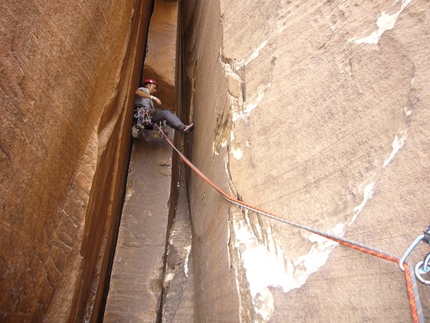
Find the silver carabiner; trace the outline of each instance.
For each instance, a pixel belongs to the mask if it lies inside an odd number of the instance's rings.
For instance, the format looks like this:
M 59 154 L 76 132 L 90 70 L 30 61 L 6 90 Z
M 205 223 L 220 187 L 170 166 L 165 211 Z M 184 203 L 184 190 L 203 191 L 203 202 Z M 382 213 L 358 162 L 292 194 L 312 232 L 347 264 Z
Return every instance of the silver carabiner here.
M 418 243 L 422 241 L 426 242 L 430 244 L 430 224 L 426 231 L 424 231 L 424 234 L 417 237 L 414 241 L 409 247 L 400 259 L 399 262 L 399 266 L 402 271 L 405 271 L 404 264 L 404 263 L 409 255 L 415 248 L 418 244 Z M 428 266 L 428 261 L 427 263 L 427 268 Z
M 405 271 L 404 264 L 404 263 L 411 252 L 413 251 L 420 241 L 422 241 L 424 237 L 424 235 L 419 235 L 414 241 L 405 252 L 401 258 L 399 262 L 399 266 L 402 271 Z
M 418 280 L 427 285 L 430 285 L 430 280 L 427 280 L 422 277 L 422 275 L 430 273 L 430 252 L 425 258 L 423 261 L 418 262 L 416 266 L 415 267 L 415 274 L 418 279 Z

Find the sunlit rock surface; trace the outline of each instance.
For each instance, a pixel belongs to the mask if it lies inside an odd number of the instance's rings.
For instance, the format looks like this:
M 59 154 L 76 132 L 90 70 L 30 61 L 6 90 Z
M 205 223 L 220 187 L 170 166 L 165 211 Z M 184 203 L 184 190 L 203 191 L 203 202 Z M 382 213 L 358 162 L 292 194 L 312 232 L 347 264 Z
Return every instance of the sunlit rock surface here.
M 310 1 L 222 1 L 203 4 L 195 1 L 184 3 L 182 28 L 189 98 L 182 101 L 194 108 L 193 119 L 196 125 L 190 158 L 210 178 L 232 196 L 291 221 L 355 240 L 399 256 L 429 224 L 429 117 L 429 19 L 430 9 L 427 1 L 342 1 L 332 2 Z M 365 320 L 399 322 L 411 321 L 411 317 L 403 274 L 396 264 L 336 245 L 310 233 L 250 212 L 243 212 L 226 201 L 193 173 L 189 188 L 193 233 L 193 248 L 196 282 L 197 320 L 215 321 L 220 317 L 227 321 L 278 322 L 361 322 Z M 420 290 L 425 316 L 429 320 L 429 290 L 421 283 Z M 410 256 L 414 265 L 426 255 L 427 248 Z
M 156 96 L 160 98 L 163 108 L 167 108 L 176 112 L 176 94 L 175 90 L 176 82 L 176 62 L 177 42 L 178 2 L 175 0 L 156 0 L 154 6 L 154 10 L 151 18 L 147 46 L 147 50 L 145 58 L 145 64 L 143 73 L 145 78 L 155 78 L 159 85 Z
M 159 79 L 162 105 L 176 111 L 184 120 L 190 118 L 197 126 L 190 136 L 175 141 L 210 179 L 231 196 L 292 221 L 364 243 L 399 257 L 429 223 L 429 210 L 430 92 L 429 5 L 427 1 L 217 1 L 180 1 L 177 44 L 170 46 L 176 34 L 174 21 L 175 1 L 156 2 L 148 48 L 144 48 L 153 1 L 120 3 L 2 2 L 0 22 L 2 53 L 0 73 L 2 104 L 0 108 L 0 198 L 2 209 L 0 304 L 1 322 L 98 322 L 102 319 L 108 287 L 109 273 L 123 196 L 127 196 L 125 181 L 131 144 L 130 128 L 134 93 L 142 75 Z M 164 280 L 165 292 L 161 293 L 163 264 L 159 257 L 152 263 L 158 265 L 156 277 L 138 288 L 155 291 L 148 316 L 155 319 L 159 294 L 171 302 L 161 307 L 168 312 L 163 322 L 177 314 L 196 322 L 409 322 L 411 318 L 403 274 L 396 264 L 333 244 L 313 234 L 250 212 L 244 212 L 228 202 L 188 169 L 194 283 L 194 313 L 174 310 L 175 304 L 185 304 L 167 292 L 182 292 L 179 280 Z M 425 320 L 430 320 L 430 293 L 427 286 L 418 284 Z M 420 245 L 408 259 L 414 265 L 428 253 L 428 245 Z M 136 242 L 118 236 L 118 250 Z M 123 314 L 130 309 L 115 302 L 115 314 Z M 112 283 L 110 289 L 119 293 L 127 288 Z M 177 279 L 184 279 L 185 268 L 181 267 Z M 145 69 L 141 59 L 146 51 Z M 174 258 L 168 265 L 176 266 Z

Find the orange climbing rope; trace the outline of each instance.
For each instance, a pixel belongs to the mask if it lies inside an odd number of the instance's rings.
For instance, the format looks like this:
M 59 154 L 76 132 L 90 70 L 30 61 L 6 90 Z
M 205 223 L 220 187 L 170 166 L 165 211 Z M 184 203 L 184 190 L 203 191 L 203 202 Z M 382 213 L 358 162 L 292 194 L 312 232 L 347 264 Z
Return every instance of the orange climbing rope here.
M 183 155 L 175 146 L 169 138 L 158 125 L 156 125 L 160 132 L 174 150 L 178 153 L 180 157 L 193 171 L 222 195 L 225 199 L 239 207 L 252 211 L 267 217 L 316 234 L 345 246 L 365 253 L 386 260 L 399 264 L 401 260 L 401 258 L 378 250 L 355 241 L 335 236 L 331 234 L 309 227 L 289 221 L 277 215 L 273 214 L 252 206 L 230 196 L 217 186 Z M 411 311 L 411 315 L 414 323 L 423 323 L 424 319 L 416 281 L 413 271 L 411 273 L 409 262 L 408 264 L 405 260 L 403 264 L 408 297 Z

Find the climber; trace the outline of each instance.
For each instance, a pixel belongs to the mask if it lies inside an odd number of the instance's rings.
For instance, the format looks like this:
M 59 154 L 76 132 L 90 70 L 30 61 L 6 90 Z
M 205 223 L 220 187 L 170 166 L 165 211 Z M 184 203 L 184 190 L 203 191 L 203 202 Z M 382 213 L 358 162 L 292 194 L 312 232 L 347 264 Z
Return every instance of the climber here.
M 157 91 L 158 84 L 155 80 L 151 79 L 145 79 L 142 86 L 138 88 L 135 93 L 135 110 L 139 107 L 144 107 L 149 108 L 150 113 L 153 123 L 157 123 L 161 121 L 165 120 L 167 125 L 176 130 L 185 134 L 189 134 L 194 128 L 193 123 L 186 125 L 171 111 L 167 109 L 158 109 L 154 107 L 153 100 L 159 105 L 161 105 L 161 101 L 156 97 L 152 95 Z

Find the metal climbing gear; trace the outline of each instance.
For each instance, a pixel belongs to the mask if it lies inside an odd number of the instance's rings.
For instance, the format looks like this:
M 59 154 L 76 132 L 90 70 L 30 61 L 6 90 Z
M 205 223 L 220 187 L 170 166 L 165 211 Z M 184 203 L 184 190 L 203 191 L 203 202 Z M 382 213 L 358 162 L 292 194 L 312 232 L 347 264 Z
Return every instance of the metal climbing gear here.
M 423 276 L 424 274 L 430 275 L 430 259 L 430 253 L 428 253 L 424 260 L 417 263 L 415 267 L 415 274 L 418 280 L 423 283 L 427 285 L 430 285 L 430 276 L 429 277 L 428 279 L 424 279 Z
M 405 270 L 404 265 L 406 259 L 417 246 L 421 241 L 426 242 L 430 244 L 430 224 L 426 231 L 421 235 L 416 238 L 405 252 L 401 258 L 399 262 L 399 266 L 403 271 Z M 423 279 L 422 275 L 430 273 L 430 252 L 424 259 L 423 261 L 417 263 L 415 267 L 415 274 L 418 280 L 425 284 L 430 285 L 430 280 Z
M 427 285 L 430 285 L 430 251 L 425 257 L 423 261 L 418 262 L 415 267 L 415 274 L 418 280 L 423 283 Z M 421 241 L 426 242 L 430 244 L 430 224 L 429 226 L 422 236 L 421 234 L 414 242 L 411 246 L 414 245 L 412 249 L 411 248 L 411 247 L 407 250 L 411 249 L 408 253 L 410 253 L 414 247 Z M 429 275 L 427 279 L 424 278 L 423 275 L 427 275 L 425 274 Z
M 156 123 L 158 127 L 154 127 L 154 123 L 152 119 L 151 109 L 145 106 L 137 105 L 134 110 L 134 124 L 132 128 L 132 135 L 134 138 L 138 138 L 139 134 L 142 134 L 147 141 L 149 139 L 142 133 L 142 129 L 153 130 L 154 134 L 154 138 L 157 138 L 158 136 L 162 137 L 162 130 L 163 132 L 166 125 L 166 121 L 164 120 Z
M 134 111 L 134 113 L 135 123 L 138 129 L 142 129 L 146 127 L 152 126 L 152 119 L 150 113 L 150 108 L 143 106 L 137 105 Z

